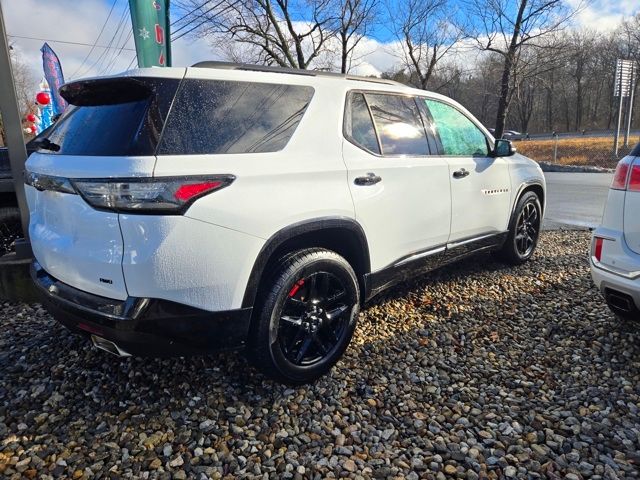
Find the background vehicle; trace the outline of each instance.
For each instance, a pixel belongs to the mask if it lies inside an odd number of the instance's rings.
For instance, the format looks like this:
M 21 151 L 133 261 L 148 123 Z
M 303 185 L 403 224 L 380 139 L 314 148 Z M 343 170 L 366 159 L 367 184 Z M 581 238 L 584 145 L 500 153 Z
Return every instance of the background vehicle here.
M 514 130 L 506 130 L 503 132 L 503 136 L 502 138 L 510 140 L 520 140 L 524 138 L 525 138 L 525 134 L 523 134 Z M 488 130 L 491 134 L 491 135 L 495 137 L 495 129 L 493 128 L 488 128 Z
M 536 163 L 516 154 L 509 141 L 493 141 L 487 131 L 462 107 L 447 98 L 387 81 L 305 71 L 206 62 L 189 68 L 135 70 L 120 76 L 77 81 L 64 86 L 61 93 L 74 108 L 62 118 L 27 164 L 26 186 L 31 215 L 30 234 L 36 260 L 33 275 L 58 319 L 72 329 L 92 336 L 95 345 L 117 354 L 182 354 L 243 345 L 256 365 L 272 377 L 291 383 L 308 382 L 327 371 L 340 357 L 350 341 L 361 304 L 391 284 L 479 251 L 498 250 L 503 259 L 515 264 L 529 260 L 536 246 L 544 205 L 544 178 Z
M 22 236 L 22 231 L 20 213 L 17 202 L 7 147 L 0 147 L 0 256 L 12 250 L 14 241 L 18 238 Z M 36 145 L 31 141 L 26 144 L 28 155 L 37 150 Z
M 594 232 L 592 241 L 591 258 L 591 271 L 594 282 L 602 292 L 611 310 L 618 316 L 625 319 L 640 320 L 640 147 L 640 143 L 630 154 L 618 163 L 605 208 L 602 223 Z

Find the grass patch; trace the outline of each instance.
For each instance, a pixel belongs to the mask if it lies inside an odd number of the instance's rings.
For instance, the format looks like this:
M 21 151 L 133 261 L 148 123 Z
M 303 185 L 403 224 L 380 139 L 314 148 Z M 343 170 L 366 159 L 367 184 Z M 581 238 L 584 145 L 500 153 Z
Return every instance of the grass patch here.
M 557 153 L 555 163 L 567 165 L 594 165 L 604 167 L 613 168 L 620 159 L 629 153 L 634 146 L 640 141 L 640 137 L 631 135 L 628 148 L 623 147 L 623 137 L 620 138 L 618 156 L 613 157 L 613 137 L 597 137 L 561 138 L 557 140 Z M 515 143 L 518 152 L 537 161 L 554 162 L 554 151 L 556 140 L 523 140 Z

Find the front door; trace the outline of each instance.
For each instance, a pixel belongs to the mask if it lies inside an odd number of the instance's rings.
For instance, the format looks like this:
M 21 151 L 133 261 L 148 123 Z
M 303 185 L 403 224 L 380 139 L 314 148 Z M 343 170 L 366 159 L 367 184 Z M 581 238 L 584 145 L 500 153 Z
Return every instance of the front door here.
M 347 101 L 343 155 L 348 171 L 348 181 L 355 207 L 356 217 L 365 231 L 369 244 L 372 271 L 395 265 L 419 256 L 426 256 L 442 252 L 449 236 L 451 201 L 450 195 L 449 166 L 445 158 L 429 155 L 436 148 L 435 141 L 427 137 L 416 99 L 410 96 L 363 92 L 350 92 Z
M 492 234 L 505 232 L 508 228 L 510 213 L 511 186 L 508 160 L 504 158 L 495 158 L 490 154 L 488 139 L 476 124 L 464 113 L 452 105 L 431 99 L 425 101 L 434 123 L 441 146 L 441 150 L 448 163 L 451 186 L 452 209 L 450 243 L 465 241 Z

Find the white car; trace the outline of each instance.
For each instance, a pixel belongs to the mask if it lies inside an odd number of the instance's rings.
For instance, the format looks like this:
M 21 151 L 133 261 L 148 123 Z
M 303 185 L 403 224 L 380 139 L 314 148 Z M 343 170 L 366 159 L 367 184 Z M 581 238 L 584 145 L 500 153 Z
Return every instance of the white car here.
M 545 198 L 544 176 L 536 163 L 518 154 L 507 140 L 496 141 L 468 111 L 449 98 L 388 81 L 316 72 L 209 62 L 186 68 L 139 69 L 111 77 L 74 81 L 62 87 L 62 95 L 72 106 L 28 160 L 25 180 L 31 218 L 29 231 L 36 261 L 32 273 L 54 315 L 67 327 L 91 337 L 95 345 L 118 355 L 179 355 L 244 346 L 255 365 L 274 378 L 291 383 L 309 382 L 330 369 L 348 347 L 361 304 L 392 284 L 475 252 L 497 250 L 504 259 L 515 264 L 528 260 L 536 248 Z
M 604 296 L 611 310 L 620 318 L 632 320 L 640 320 L 640 143 L 630 154 L 618 163 L 605 208 L 602 223 L 593 233 L 591 253 L 591 270 L 593 280 Z

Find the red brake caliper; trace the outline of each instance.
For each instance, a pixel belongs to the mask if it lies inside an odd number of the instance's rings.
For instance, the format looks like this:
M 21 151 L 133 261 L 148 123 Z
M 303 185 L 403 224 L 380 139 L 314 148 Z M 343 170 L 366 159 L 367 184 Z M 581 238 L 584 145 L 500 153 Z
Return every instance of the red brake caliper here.
M 300 279 L 302 280 L 297 281 L 290 290 L 288 294 L 289 299 L 290 298 L 293 297 L 304 284 L 304 279 Z

